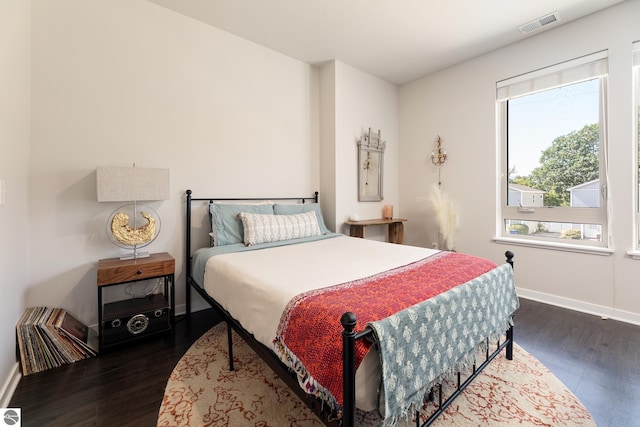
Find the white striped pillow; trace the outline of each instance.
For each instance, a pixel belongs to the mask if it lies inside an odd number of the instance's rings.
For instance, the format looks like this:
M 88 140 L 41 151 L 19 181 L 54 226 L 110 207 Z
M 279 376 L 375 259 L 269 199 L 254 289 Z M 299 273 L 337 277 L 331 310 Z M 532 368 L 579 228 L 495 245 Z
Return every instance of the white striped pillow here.
M 321 235 L 316 213 L 312 211 L 304 213 L 291 215 L 278 215 L 258 214 L 242 212 L 237 215 L 242 221 L 244 232 L 244 244 L 247 246 L 264 243 L 296 239 Z

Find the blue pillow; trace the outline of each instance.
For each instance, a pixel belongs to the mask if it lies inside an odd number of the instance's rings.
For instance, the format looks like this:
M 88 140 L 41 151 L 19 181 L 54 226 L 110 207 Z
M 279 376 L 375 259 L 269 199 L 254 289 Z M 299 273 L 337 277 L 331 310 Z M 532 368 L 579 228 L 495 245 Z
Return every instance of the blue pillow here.
M 263 204 L 235 204 L 213 203 L 210 204 L 211 222 L 211 227 L 214 246 L 221 246 L 244 242 L 244 235 L 242 222 L 238 217 L 239 212 L 243 212 L 261 214 L 274 214 L 273 204 L 269 203 Z
M 330 232 L 326 226 L 323 217 L 322 212 L 318 203 L 290 204 L 279 204 L 277 203 L 273 205 L 274 214 L 281 215 L 290 215 L 303 213 L 310 212 L 315 212 L 318 218 L 318 222 L 320 229 L 322 235 L 327 234 Z

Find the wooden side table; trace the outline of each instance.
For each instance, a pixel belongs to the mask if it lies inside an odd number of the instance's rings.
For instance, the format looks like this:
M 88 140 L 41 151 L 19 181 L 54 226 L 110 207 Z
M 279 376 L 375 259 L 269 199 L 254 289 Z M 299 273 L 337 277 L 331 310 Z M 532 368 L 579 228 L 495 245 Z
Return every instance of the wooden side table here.
M 403 223 L 407 221 L 407 219 L 394 218 L 390 219 L 373 219 L 354 221 L 345 221 L 350 227 L 350 236 L 354 237 L 365 238 L 365 230 L 366 226 L 388 225 L 388 241 L 391 243 L 404 244 L 404 227 Z
M 155 333 L 173 330 L 175 323 L 175 304 L 174 297 L 175 261 L 173 257 L 166 252 L 151 255 L 145 258 L 122 260 L 115 258 L 99 260 L 97 268 L 99 345 L 100 352 L 105 348 Z M 155 278 L 163 280 L 163 293 L 153 294 L 137 298 L 131 298 L 103 304 L 103 290 L 107 287 Z

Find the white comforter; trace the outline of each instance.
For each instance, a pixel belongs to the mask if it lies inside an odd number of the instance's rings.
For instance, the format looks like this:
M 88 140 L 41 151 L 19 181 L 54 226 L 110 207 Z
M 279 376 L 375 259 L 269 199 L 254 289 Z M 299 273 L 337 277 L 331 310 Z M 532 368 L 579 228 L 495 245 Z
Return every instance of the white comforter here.
M 437 252 L 430 249 L 401 245 L 344 236 L 334 238 L 257 250 L 231 253 L 212 256 L 205 264 L 204 287 L 208 294 L 215 299 L 259 341 L 271 349 L 281 315 L 290 299 L 301 293 L 366 277 L 420 260 Z M 357 407 L 366 410 L 375 409 L 377 357 L 370 352 L 357 372 Z M 357 315 L 357 306 L 351 310 Z

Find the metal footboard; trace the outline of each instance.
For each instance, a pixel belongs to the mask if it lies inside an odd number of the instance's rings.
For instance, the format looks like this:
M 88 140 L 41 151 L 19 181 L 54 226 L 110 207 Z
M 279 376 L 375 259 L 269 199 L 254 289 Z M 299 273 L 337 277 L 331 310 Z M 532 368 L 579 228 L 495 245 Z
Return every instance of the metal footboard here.
M 341 323 L 343 327 L 342 337 L 343 345 L 343 394 L 342 427 L 355 427 L 356 406 L 355 401 L 355 376 L 356 372 L 355 363 L 355 345 L 357 341 L 373 334 L 372 330 L 368 328 L 358 334 L 354 330 L 357 319 L 355 314 L 347 311 L 341 318 Z M 487 348 L 484 362 L 478 366 L 474 365 L 471 373 L 464 382 L 459 371 L 457 375 L 457 386 L 454 392 L 446 398 L 443 397 L 442 384 L 438 385 L 438 401 L 437 408 L 421 425 L 421 418 L 419 413 L 416 414 L 416 427 L 429 427 L 482 371 L 493 359 L 505 349 L 505 355 L 508 360 L 513 360 L 513 325 L 506 331 L 506 339 L 502 342 L 497 342 L 495 351 L 491 352 L 488 338 L 487 341 Z M 509 264 L 513 267 L 513 260 L 514 254 L 508 250 L 505 255 Z M 435 401 L 435 392 L 433 388 L 429 394 L 429 400 Z

